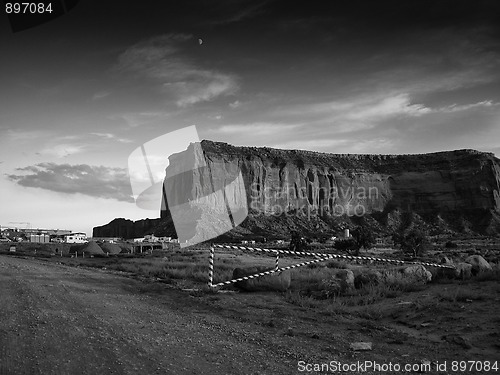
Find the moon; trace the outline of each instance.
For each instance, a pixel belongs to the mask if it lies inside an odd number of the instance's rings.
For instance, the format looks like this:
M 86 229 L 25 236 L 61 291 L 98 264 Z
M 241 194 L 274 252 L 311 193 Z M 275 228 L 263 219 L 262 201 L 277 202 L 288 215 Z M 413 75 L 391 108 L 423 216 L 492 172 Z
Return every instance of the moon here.
M 201 45 L 203 42 L 204 41 L 200 38 L 201 39 L 198 39 L 199 44 Z

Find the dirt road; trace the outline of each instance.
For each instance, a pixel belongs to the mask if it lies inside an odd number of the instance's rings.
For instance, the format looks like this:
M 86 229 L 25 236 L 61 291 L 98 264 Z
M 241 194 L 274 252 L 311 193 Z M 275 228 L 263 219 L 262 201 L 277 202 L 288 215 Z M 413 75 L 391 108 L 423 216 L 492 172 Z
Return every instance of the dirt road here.
M 0 256 L 0 374 L 260 374 L 290 374 L 298 368 L 296 358 L 266 344 L 252 333 L 252 327 L 239 324 L 230 324 L 218 317 L 217 312 L 199 308 L 195 299 L 185 292 L 174 290 L 156 296 L 144 292 L 144 282 L 100 271 L 69 267 L 37 260 Z

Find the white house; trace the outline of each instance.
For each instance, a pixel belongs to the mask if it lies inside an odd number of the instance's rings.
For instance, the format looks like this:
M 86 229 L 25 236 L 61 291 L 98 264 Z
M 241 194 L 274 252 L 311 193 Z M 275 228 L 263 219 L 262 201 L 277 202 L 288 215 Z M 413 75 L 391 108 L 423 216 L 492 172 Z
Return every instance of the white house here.
M 165 236 L 163 237 L 158 237 L 158 242 L 170 242 L 172 241 L 172 237 L 169 237 Z
M 86 233 L 80 232 L 74 232 L 76 233 L 65 234 L 64 237 L 64 242 L 69 243 L 83 243 L 87 242 L 86 235 Z
M 153 234 L 149 234 L 144 236 L 144 241 L 147 242 L 156 242 L 160 239 Z

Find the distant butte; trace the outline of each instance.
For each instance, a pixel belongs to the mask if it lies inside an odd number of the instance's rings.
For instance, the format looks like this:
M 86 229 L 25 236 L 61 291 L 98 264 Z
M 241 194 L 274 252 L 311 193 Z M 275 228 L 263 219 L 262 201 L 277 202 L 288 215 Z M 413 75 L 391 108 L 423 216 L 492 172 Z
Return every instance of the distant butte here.
M 343 228 L 364 224 L 378 232 L 387 234 L 397 229 L 402 220 L 410 220 L 427 229 L 433 234 L 446 233 L 472 233 L 495 235 L 500 234 L 500 160 L 492 154 L 469 149 L 421 154 L 396 155 L 336 154 L 297 150 L 285 150 L 262 147 L 241 147 L 219 142 L 203 140 L 201 144 L 202 153 L 196 153 L 193 144 L 185 151 L 171 156 L 167 173 L 173 173 L 186 159 L 203 158 L 208 165 L 184 178 L 185 186 L 176 185 L 175 189 L 168 192 L 173 197 L 177 191 L 188 191 L 194 197 L 206 195 L 211 191 L 213 182 L 223 185 L 235 179 L 240 171 L 246 192 L 244 197 L 238 197 L 238 192 L 226 191 L 227 196 L 236 197 L 233 204 L 242 206 L 247 205 L 249 209 L 249 216 L 241 225 L 229 233 L 229 237 L 241 237 L 255 235 L 271 237 L 287 237 L 291 229 L 298 229 L 312 237 L 336 233 Z M 157 232 L 173 232 L 168 208 L 160 212 L 162 218 L 156 227 Z M 94 228 L 94 236 L 100 236 L 107 226 Z

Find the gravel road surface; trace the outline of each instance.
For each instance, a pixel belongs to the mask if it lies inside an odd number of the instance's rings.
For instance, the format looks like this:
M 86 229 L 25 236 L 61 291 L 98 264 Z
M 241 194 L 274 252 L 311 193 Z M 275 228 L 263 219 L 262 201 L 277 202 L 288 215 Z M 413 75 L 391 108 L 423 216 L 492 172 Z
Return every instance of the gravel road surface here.
M 252 327 L 225 320 L 215 311 L 202 307 L 189 293 L 172 289 L 157 295 L 144 292 L 145 284 L 140 281 L 99 270 L 76 268 L 37 260 L 5 256 L 0 256 L 0 374 L 229 374 L 288 374 L 296 372 L 297 360 L 262 340 L 252 331 Z

